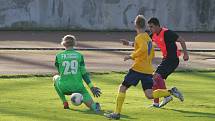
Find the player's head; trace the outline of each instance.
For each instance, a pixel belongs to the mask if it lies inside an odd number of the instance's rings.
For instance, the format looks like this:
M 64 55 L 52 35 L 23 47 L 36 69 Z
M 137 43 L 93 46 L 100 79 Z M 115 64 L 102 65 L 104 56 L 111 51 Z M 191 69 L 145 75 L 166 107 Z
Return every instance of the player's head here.
M 134 22 L 135 26 L 135 29 L 141 29 L 145 30 L 146 28 L 146 20 L 144 16 L 142 15 L 137 15 Z
M 154 17 L 153 17 L 148 20 L 148 24 L 149 28 L 152 33 L 156 33 L 160 31 L 160 23 L 158 19 Z
M 62 45 L 66 48 L 70 48 L 75 46 L 76 44 L 76 40 L 75 36 L 71 35 L 67 35 L 63 37 L 62 40 L 61 45 Z

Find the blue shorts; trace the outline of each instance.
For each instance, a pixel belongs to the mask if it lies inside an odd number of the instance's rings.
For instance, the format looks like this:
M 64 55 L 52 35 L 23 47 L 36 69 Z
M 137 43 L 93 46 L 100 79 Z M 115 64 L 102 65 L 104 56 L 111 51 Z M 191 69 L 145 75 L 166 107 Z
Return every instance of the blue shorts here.
M 139 82 L 140 80 L 142 85 L 143 90 L 150 89 L 152 89 L 153 83 L 152 74 L 146 74 L 134 71 L 135 70 L 130 69 L 128 73 L 125 77 L 123 83 L 122 81 L 122 85 L 127 87 L 128 88 L 131 86 L 136 86 Z

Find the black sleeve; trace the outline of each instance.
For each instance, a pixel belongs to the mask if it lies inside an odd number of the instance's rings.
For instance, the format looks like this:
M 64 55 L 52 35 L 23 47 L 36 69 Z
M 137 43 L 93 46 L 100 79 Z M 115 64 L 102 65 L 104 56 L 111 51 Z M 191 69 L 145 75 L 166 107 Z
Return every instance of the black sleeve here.
M 151 40 L 153 35 L 152 32 L 148 31 L 150 30 L 145 30 L 145 32 L 150 36 Z
M 153 35 L 151 32 L 149 35 L 152 40 Z
M 173 41 L 173 42 L 177 41 L 177 40 L 179 36 L 174 32 L 170 30 L 166 30 L 168 31 L 165 31 L 164 36 L 165 41 L 169 42 Z
M 85 66 L 84 58 L 82 54 L 81 59 L 80 66 Z
M 55 66 L 59 73 L 60 73 L 59 68 L 59 64 L 57 58 L 57 57 L 56 55 L 55 62 Z

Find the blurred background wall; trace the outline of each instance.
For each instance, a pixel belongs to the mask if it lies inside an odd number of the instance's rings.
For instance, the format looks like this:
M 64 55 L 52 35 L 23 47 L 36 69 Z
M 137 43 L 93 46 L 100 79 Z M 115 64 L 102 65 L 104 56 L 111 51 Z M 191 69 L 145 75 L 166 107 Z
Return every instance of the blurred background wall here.
M 167 27 L 176 31 L 194 31 L 215 32 L 215 0 L 0 0 L 0 29 L 3 30 L 76 30 L 117 31 L 127 31 L 134 30 L 132 22 L 137 14 L 142 14 L 148 19 L 153 16 L 159 18 L 162 25 Z

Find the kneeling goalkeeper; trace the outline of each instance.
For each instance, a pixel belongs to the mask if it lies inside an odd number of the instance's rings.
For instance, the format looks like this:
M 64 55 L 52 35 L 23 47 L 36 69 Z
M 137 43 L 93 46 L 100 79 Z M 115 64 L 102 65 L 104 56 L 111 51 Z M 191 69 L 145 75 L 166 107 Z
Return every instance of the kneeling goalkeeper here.
M 56 55 L 55 64 L 56 67 L 59 73 L 59 75 L 55 75 L 53 78 L 54 84 L 55 89 L 63 103 L 64 107 L 64 109 L 69 109 L 69 105 L 65 97 L 65 95 L 70 95 L 73 93 L 81 93 L 83 96 L 83 101 L 87 107 L 88 107 L 93 110 L 93 111 L 98 112 L 100 111 L 100 107 L 99 103 L 95 103 L 90 95 L 84 86 L 82 79 L 83 79 L 88 86 L 95 97 L 100 97 L 101 92 L 99 88 L 94 86 L 91 81 L 89 75 L 86 70 L 85 68 L 85 64 L 83 55 L 79 52 L 75 51 L 73 47 L 76 45 L 76 38 L 72 35 L 66 35 L 66 36 L 62 38 L 61 46 L 62 45 L 63 45 L 65 49 L 65 51 L 61 52 Z

